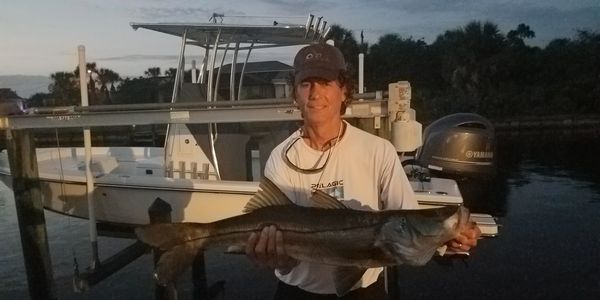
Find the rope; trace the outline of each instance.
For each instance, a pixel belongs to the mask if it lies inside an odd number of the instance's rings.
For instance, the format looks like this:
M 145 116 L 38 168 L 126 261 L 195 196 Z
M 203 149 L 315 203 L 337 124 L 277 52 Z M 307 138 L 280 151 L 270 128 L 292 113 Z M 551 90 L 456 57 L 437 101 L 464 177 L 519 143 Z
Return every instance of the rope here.
M 56 142 L 59 161 L 60 171 L 59 179 L 60 183 L 60 197 L 64 199 L 66 193 L 65 192 L 64 171 L 62 158 L 60 142 L 57 128 L 55 128 L 55 136 Z M 73 263 L 74 275 L 77 276 L 79 275 L 79 271 L 75 248 L 74 243 L 72 237 L 70 240 L 71 251 L 73 259 Z M 73 232 L 73 230 L 69 230 L 72 228 L 71 217 L 67 217 L 67 226 L 69 232 Z

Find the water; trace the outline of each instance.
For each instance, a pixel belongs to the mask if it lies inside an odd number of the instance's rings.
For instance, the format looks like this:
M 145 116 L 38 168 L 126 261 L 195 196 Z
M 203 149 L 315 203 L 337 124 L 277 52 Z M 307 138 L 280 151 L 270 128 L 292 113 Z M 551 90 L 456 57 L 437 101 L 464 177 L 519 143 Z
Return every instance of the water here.
M 469 203 L 472 208 L 498 216 L 502 226 L 499 237 L 482 240 L 467 261 L 431 262 L 423 267 L 400 267 L 398 285 L 403 299 L 480 299 L 484 298 L 497 299 L 598 299 L 600 295 L 600 191 L 600 140 L 595 132 L 576 134 L 572 132 L 561 132 L 529 135 L 499 136 L 500 174 L 481 201 Z M 148 299 L 153 297 L 153 285 L 150 275 L 152 270 L 151 257 L 146 255 L 83 294 L 72 293 L 71 283 L 74 252 L 82 268 L 86 266 L 90 256 L 87 235 L 87 223 L 81 220 L 65 218 L 46 211 L 46 216 L 57 297 L 61 299 Z M 4 239 L 0 244 L 0 299 L 28 299 L 27 284 L 12 193 L 5 186 L 0 186 L 0 231 Z M 224 299 L 263 299 L 272 296 L 275 281 L 269 272 L 256 269 L 242 257 L 208 252 L 207 257 L 208 283 L 226 279 Z M 100 237 L 100 258 L 104 258 L 132 242 L 128 240 Z M 191 299 L 190 274 L 185 274 L 178 283 L 180 299 Z
M 406 299 L 435 299 L 440 298 L 479 299 L 600 299 L 600 201 L 600 160 L 597 156 L 600 151 L 600 141 L 596 135 L 576 135 L 572 132 L 500 137 L 500 177 L 494 184 L 494 194 L 487 205 L 478 204 L 483 208 L 487 207 L 489 213 L 501 216 L 499 222 L 503 225 L 497 238 L 482 240 L 466 264 L 456 261 L 448 265 L 430 264 L 423 268 L 403 268 L 400 273 L 399 287 Z

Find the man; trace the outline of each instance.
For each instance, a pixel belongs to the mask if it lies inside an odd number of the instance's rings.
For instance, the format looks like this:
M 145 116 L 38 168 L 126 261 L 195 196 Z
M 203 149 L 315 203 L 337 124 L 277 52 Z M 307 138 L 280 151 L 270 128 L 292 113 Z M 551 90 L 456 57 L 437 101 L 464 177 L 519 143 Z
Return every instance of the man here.
M 349 207 L 356 209 L 413 209 L 419 207 L 394 147 L 390 142 L 354 127 L 342 120 L 352 89 L 342 53 L 335 47 L 325 44 L 316 44 L 301 48 L 294 60 L 294 98 L 303 118 L 302 127 L 274 149 L 265 167 L 265 175 L 273 182 L 296 204 L 310 206 L 310 198 L 313 190 L 320 190 L 337 198 Z M 284 236 L 274 226 L 264 227 L 262 234 L 251 234 L 246 249 L 247 256 L 258 265 L 274 269 L 280 281 L 274 299 L 336 299 L 333 270 L 332 266 L 297 261 L 286 255 Z M 343 299 L 387 299 L 381 274 L 382 268 L 373 268 L 367 270 L 362 278 Z M 467 251 L 475 245 L 481 231 L 474 226 L 450 244 L 451 249 Z

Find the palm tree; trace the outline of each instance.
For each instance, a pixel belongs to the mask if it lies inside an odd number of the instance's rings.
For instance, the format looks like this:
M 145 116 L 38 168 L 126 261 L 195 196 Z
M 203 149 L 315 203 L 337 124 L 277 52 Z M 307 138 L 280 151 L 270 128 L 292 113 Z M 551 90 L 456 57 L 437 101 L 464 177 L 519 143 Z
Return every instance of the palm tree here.
M 95 105 L 99 104 L 96 88 L 96 80 L 99 80 L 98 71 L 97 66 L 95 62 L 86 62 L 86 67 L 88 75 L 87 77 L 88 99 L 89 105 Z M 79 79 L 79 66 L 78 65 L 72 73 Z
M 523 23 L 522 23 L 518 25 L 516 29 L 512 30 L 510 30 L 507 34 L 507 41 L 514 46 L 518 46 L 523 47 L 524 43 L 523 39 L 534 38 L 535 36 L 535 32 L 531 30 L 531 28 L 527 25 Z
M 500 57 L 506 46 L 506 40 L 495 24 L 488 22 L 483 23 L 474 21 L 469 23 L 463 28 L 447 31 L 436 39 L 433 45 L 434 51 L 439 58 L 442 77 L 457 98 L 452 101 L 453 106 L 452 110 L 459 108 L 477 112 L 483 113 L 491 106 L 485 101 L 499 81 L 498 77 L 502 75 L 503 65 Z
M 115 83 L 121 81 L 119 74 L 109 69 L 103 68 L 98 69 L 98 80 L 101 86 L 100 91 L 103 96 L 105 105 L 112 103 L 110 93 L 115 91 L 115 86 L 114 88 Z M 108 85 L 111 85 L 109 90 Z

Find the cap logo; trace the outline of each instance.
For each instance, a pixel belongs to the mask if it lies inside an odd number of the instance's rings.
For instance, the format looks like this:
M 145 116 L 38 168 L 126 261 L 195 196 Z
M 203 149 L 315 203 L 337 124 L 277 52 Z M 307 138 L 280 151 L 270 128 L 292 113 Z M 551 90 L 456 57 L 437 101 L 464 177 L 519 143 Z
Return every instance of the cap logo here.
M 308 61 L 314 59 L 319 59 L 323 56 L 322 55 L 321 53 L 308 53 L 305 58 L 305 61 Z

